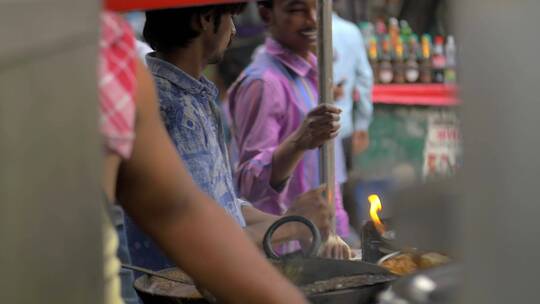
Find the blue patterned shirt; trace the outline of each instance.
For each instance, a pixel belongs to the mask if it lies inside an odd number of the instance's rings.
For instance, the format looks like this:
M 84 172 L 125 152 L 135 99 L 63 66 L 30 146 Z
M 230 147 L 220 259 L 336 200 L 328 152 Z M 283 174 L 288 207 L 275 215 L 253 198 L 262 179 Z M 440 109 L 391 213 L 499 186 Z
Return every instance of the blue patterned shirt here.
M 196 184 L 227 211 L 240 226 L 245 227 L 245 221 L 241 211 L 241 206 L 247 203 L 237 198 L 236 194 L 225 139 L 223 125 L 217 103 L 218 90 L 210 81 L 203 77 L 198 81 L 193 78 L 175 66 L 150 54 L 146 58 L 148 66 L 155 80 L 159 97 L 160 112 L 168 132 L 178 152 Z M 127 227 L 130 251 L 134 264 L 156 270 L 174 265 L 165 258 L 149 238 L 139 231 L 132 221 L 128 220 Z
M 192 177 L 199 187 L 223 207 L 241 226 L 246 226 L 240 207 L 242 203 L 237 198 L 233 181 L 220 111 L 216 103 L 218 96 L 218 90 L 216 86 L 204 77 L 197 81 L 172 64 L 152 56 L 148 56 L 147 61 L 151 72 L 155 78 L 159 97 L 160 111 L 167 130 L 176 148 Z

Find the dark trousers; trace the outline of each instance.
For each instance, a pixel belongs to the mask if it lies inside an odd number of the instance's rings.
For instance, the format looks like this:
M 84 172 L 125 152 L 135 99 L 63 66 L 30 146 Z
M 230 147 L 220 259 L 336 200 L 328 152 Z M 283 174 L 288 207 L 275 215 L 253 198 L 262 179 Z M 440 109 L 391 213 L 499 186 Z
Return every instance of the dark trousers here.
M 354 162 L 352 150 L 352 136 L 350 136 L 341 140 L 343 147 L 346 168 L 348 177 L 347 182 L 342 185 L 342 195 L 344 208 L 349 216 L 349 223 L 352 228 L 351 231 L 351 237 L 347 242 L 352 246 L 356 248 L 360 247 L 359 239 L 358 237 L 361 225 L 357 210 L 358 208 L 355 196 L 355 188 L 358 182 L 358 178 L 353 174 L 354 168 Z
M 352 136 L 349 136 L 349 137 L 342 139 L 343 150 L 345 157 L 345 161 L 346 165 L 347 173 L 349 173 L 354 170 L 353 169 L 352 140 Z

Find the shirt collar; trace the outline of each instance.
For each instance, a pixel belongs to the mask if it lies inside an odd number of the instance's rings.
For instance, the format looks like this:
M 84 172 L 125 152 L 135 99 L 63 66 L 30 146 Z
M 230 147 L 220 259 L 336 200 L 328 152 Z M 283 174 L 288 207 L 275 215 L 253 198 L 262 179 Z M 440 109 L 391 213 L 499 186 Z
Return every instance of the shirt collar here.
M 265 47 L 268 54 L 274 57 L 295 73 L 302 77 L 304 77 L 317 74 L 317 60 L 315 55 L 310 52 L 308 61 L 283 46 L 273 38 L 268 37 L 265 43 Z
M 216 86 L 205 77 L 203 76 L 198 80 L 195 79 L 176 66 L 155 56 L 155 52 L 146 55 L 146 60 L 149 70 L 154 76 L 164 78 L 192 95 L 204 94 L 209 96 L 210 100 L 215 100 L 218 95 L 218 90 Z

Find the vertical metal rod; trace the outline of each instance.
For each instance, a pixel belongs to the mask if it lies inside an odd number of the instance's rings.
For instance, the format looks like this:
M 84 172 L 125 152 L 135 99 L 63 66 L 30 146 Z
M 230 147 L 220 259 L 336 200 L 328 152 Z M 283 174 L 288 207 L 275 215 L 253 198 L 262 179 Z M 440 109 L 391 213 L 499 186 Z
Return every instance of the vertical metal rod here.
M 319 78 L 318 86 L 319 88 L 319 104 L 333 104 L 333 55 L 332 32 L 332 0 L 318 0 L 317 4 L 318 36 L 318 56 Z M 327 184 L 327 188 L 326 197 L 328 202 L 333 205 L 335 202 L 335 164 L 334 141 L 332 140 L 322 147 L 320 155 L 320 179 L 322 184 Z

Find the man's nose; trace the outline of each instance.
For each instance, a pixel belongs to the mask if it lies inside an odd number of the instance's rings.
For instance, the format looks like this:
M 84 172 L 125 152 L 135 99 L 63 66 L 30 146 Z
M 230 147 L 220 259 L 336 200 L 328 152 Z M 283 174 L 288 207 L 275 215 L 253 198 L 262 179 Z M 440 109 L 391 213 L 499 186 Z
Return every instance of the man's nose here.
M 314 8 L 310 10 L 308 16 L 308 21 L 312 24 L 314 25 L 317 24 L 317 10 Z
M 231 34 L 233 37 L 236 36 L 237 32 L 235 24 L 233 20 L 231 18 L 231 26 L 232 24 Z

